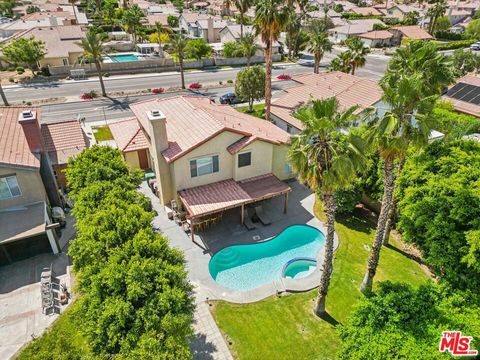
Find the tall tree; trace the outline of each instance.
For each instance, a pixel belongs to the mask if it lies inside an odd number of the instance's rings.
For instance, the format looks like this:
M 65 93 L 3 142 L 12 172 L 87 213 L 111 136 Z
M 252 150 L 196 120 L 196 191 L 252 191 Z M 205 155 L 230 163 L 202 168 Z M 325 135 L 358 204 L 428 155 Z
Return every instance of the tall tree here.
M 257 49 L 256 43 L 256 39 L 253 33 L 246 33 L 240 43 L 240 49 L 243 56 L 247 58 L 247 67 L 251 66 L 250 65 L 251 59 L 256 53 Z
M 314 67 L 314 73 L 319 74 L 320 63 L 322 59 L 325 52 L 331 52 L 333 47 L 333 43 L 329 40 L 327 30 L 325 26 L 325 22 L 316 20 L 310 24 L 310 37 L 309 41 L 308 50 L 309 51 L 314 54 L 314 60 L 315 58 Z
M 107 96 L 103 79 L 101 64 L 102 64 L 104 52 L 103 45 L 106 39 L 105 34 L 100 34 L 90 29 L 85 36 L 78 45 L 83 49 L 83 58 L 87 61 L 95 64 L 101 87 L 102 96 L 106 97 Z
M 342 52 L 335 57 L 331 62 L 329 66 L 329 70 L 334 71 L 338 71 L 346 73 L 349 73 L 351 70 L 351 52 L 348 50 Z
M 137 32 L 141 25 L 141 20 L 143 19 L 144 15 L 143 11 L 139 8 L 136 4 L 127 8 L 123 13 L 122 22 L 124 26 L 129 33 L 133 35 L 133 40 L 135 44 L 137 41 Z
M 1 83 L 1 79 L 0 82 L 0 97 L 1 97 L 3 102 L 5 106 L 9 106 L 10 105 L 7 99 L 2 86 Z
M 180 33 L 178 33 L 173 36 L 170 43 L 172 50 L 176 55 L 178 58 L 180 69 L 181 77 L 182 89 L 185 89 L 185 85 L 184 72 L 183 63 L 185 55 L 185 51 L 187 47 L 188 41 L 184 34 Z
M 249 109 L 248 112 L 253 112 L 253 105 L 254 101 L 258 101 L 264 98 L 265 94 L 265 77 L 266 79 L 265 71 L 262 66 L 258 65 L 254 65 L 256 66 L 248 67 L 243 69 L 238 72 L 237 77 L 235 84 L 235 94 L 241 99 L 248 102 Z
M 248 11 L 252 5 L 253 0 L 234 0 L 235 7 L 236 7 L 240 15 L 240 40 L 242 40 L 244 35 L 244 21 L 245 15 Z
M 346 40 L 346 44 L 350 52 L 351 56 L 351 74 L 355 76 L 355 70 L 360 67 L 364 66 L 366 62 L 366 56 L 370 51 L 369 47 L 366 47 L 362 41 L 358 37 L 354 37 Z
M 294 56 L 297 52 L 297 40 L 302 27 L 301 26 L 301 18 L 296 13 L 294 9 L 289 9 L 287 15 L 287 22 L 285 27 L 286 33 L 286 42 L 288 49 L 288 58 L 291 59 L 293 54 Z
M 294 116 L 302 122 L 303 128 L 301 132 L 293 137 L 291 146 L 288 155 L 288 160 L 301 181 L 307 183 L 311 189 L 321 196 L 325 207 L 327 218 L 327 230 L 325 246 L 325 255 L 319 289 L 319 294 L 315 304 L 314 311 L 319 317 L 326 313 L 326 301 L 333 265 L 333 259 L 335 220 L 336 204 L 334 192 L 338 190 L 348 188 L 355 178 L 356 171 L 362 162 L 363 154 L 362 140 L 352 135 L 347 136 L 340 130 L 352 124 L 354 117 L 354 112 L 358 107 L 351 107 L 339 113 L 339 104 L 337 98 L 333 97 L 325 100 L 313 100 L 311 104 L 297 110 Z
M 157 36 L 157 40 L 159 47 L 159 55 L 163 57 L 163 49 L 162 38 L 162 34 L 171 33 L 171 31 L 170 29 L 163 26 L 161 22 L 157 21 L 156 23 L 155 21 L 155 28 Z
M 44 42 L 36 39 L 32 36 L 33 37 L 27 38 L 20 37 L 14 40 L 9 44 L 2 49 L 5 59 L 9 62 L 14 64 L 25 65 L 29 67 L 33 73 L 38 69 L 38 62 L 44 58 L 46 52 Z
M 434 0 L 431 2 L 429 2 L 433 5 L 428 9 L 427 13 L 427 17 L 428 15 L 430 19 L 429 28 L 429 34 L 433 34 L 434 31 L 436 26 L 437 19 L 442 16 L 445 15 L 447 7 L 446 0 Z
M 272 91 L 271 87 L 272 65 L 272 46 L 278 39 L 280 35 L 280 32 L 284 30 L 286 23 L 286 9 L 283 5 L 283 1 L 279 0 L 261 0 L 256 4 L 254 26 L 257 34 L 261 35 L 262 40 L 265 45 L 266 82 L 265 93 L 265 117 L 267 121 L 270 121 L 271 101 Z

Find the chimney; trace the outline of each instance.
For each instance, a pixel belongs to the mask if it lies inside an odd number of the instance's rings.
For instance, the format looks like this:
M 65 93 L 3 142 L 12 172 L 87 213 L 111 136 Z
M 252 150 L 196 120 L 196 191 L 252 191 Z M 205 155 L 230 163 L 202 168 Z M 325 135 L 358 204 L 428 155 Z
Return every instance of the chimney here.
M 32 153 L 39 153 L 44 151 L 43 140 L 41 133 L 40 126 L 37 117 L 37 112 L 30 110 L 25 110 L 20 113 L 18 119 L 18 123 L 22 126 L 29 148 Z
M 157 109 L 150 110 L 152 111 L 147 111 L 147 116 L 150 123 L 151 131 L 151 137 L 154 143 L 158 154 L 168 148 L 169 144 L 168 145 L 168 140 L 166 128 L 166 117 L 161 111 Z

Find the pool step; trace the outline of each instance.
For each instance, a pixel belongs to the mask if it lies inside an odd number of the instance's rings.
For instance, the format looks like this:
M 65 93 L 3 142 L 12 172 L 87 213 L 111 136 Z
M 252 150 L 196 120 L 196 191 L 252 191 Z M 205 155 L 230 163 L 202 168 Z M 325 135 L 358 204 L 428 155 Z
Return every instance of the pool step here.
M 216 254 L 216 263 L 220 265 L 226 265 L 234 263 L 239 259 L 240 255 L 238 251 L 231 249 L 227 248 L 220 253 Z

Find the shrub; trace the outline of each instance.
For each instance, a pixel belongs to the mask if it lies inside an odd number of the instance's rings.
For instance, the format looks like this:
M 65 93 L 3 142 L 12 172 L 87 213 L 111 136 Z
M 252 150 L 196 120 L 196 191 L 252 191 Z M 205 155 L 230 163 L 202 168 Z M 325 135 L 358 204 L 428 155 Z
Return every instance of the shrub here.
M 13 83 L 14 81 L 15 83 L 15 79 L 12 77 L 10 77 L 9 80 L 9 82 Z
M 23 67 L 19 66 L 15 69 L 17 73 L 18 75 L 19 73 L 19 75 L 24 73 L 25 71 L 25 69 Z
M 91 100 L 98 97 L 97 91 L 93 90 L 89 92 L 87 92 L 81 95 L 81 99 L 86 100 Z
M 437 31 L 435 32 L 435 36 L 437 39 L 446 40 L 467 40 L 470 38 L 467 34 L 461 33 L 455 33 L 448 31 Z
M 229 84 L 233 84 L 234 81 L 232 79 L 228 79 L 230 80 L 227 80 L 228 85 Z
M 197 82 L 193 83 L 192 82 L 189 86 L 189 89 L 193 90 L 197 90 L 202 88 L 202 84 L 201 84 Z
M 469 47 L 470 45 L 476 42 L 475 38 L 470 40 L 462 40 L 454 41 L 447 43 L 438 43 L 436 44 L 437 48 L 437 50 L 450 50 Z
M 154 94 L 160 94 L 164 92 L 164 88 L 155 88 L 150 91 Z
M 103 74 L 103 76 L 108 78 L 109 76 L 110 78 L 110 73 L 107 72 Z
M 279 80 L 291 80 L 292 77 L 290 75 L 286 74 L 280 74 L 282 75 L 278 75 L 276 78 Z

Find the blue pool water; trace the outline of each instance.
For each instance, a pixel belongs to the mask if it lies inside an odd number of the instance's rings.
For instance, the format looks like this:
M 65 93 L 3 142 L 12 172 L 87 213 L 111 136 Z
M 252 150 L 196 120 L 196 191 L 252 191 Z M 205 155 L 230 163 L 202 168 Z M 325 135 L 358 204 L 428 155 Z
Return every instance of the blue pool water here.
M 133 54 L 120 54 L 116 55 L 108 55 L 108 56 L 112 61 L 113 62 L 126 62 L 137 61 L 139 60 L 137 56 Z
M 283 270 L 283 276 L 287 278 L 299 279 L 307 276 L 311 274 L 315 270 L 316 266 L 316 260 L 312 258 L 297 258 L 286 264 Z
M 271 282 L 282 277 L 282 269 L 288 261 L 300 257 L 306 257 L 315 258 L 317 253 L 324 243 L 325 239 L 323 233 L 312 227 L 305 225 L 294 225 L 289 227 L 272 239 L 261 243 L 244 245 L 236 245 L 224 248 L 215 254 L 210 261 L 209 266 L 210 273 L 214 280 L 225 287 L 236 290 L 250 290 Z

